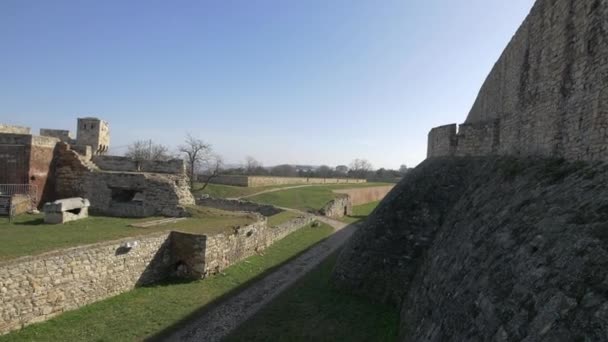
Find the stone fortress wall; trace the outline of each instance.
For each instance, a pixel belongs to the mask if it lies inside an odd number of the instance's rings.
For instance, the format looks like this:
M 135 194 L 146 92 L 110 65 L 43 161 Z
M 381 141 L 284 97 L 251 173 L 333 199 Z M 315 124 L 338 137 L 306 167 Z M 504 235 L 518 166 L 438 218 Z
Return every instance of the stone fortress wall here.
M 166 161 L 156 160 L 149 160 L 137 161 L 129 157 L 117 156 L 97 155 L 92 157 L 92 161 L 102 170 L 116 171 L 135 172 L 166 173 L 171 173 L 180 174 L 185 173 L 185 161 L 182 159 L 174 159 Z
M 263 250 L 275 242 L 312 222 L 315 217 L 308 215 L 297 218 L 274 227 L 268 227 L 266 218 L 258 215 L 258 221 L 245 227 L 236 227 L 232 232 L 212 235 L 198 235 L 175 232 L 158 233 L 66 249 L 35 256 L 24 257 L 0 263 L 0 335 L 53 317 L 64 312 L 131 290 L 136 287 L 154 283 L 169 277 L 183 277 L 191 279 L 199 279 L 219 272 L 233 264 Z
M 295 177 L 272 177 L 266 176 L 224 175 L 222 176 L 214 177 L 210 183 L 217 184 L 248 187 L 254 187 L 278 185 L 301 184 L 353 184 L 366 183 L 366 179 L 338 178 L 317 178 Z
M 608 160 L 608 2 L 604 0 L 587 0 L 583 1 L 565 0 L 538 0 L 534 7 L 507 47 L 487 78 L 464 124 L 443 126 L 432 129 L 428 138 L 428 157 L 500 155 L 543 156 L 565 158 L 571 160 Z
M 31 133 L 31 129 L 29 127 L 17 126 L 12 125 L 0 124 L 0 133 L 15 134 L 29 134 Z

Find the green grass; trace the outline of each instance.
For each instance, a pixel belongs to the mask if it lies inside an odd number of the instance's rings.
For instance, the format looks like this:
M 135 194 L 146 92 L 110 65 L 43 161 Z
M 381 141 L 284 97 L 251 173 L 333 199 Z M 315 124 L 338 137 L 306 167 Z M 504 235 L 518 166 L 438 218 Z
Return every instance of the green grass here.
M 341 218 L 342 222 L 352 223 L 356 222 L 360 220 L 364 220 L 369 215 L 370 215 L 380 202 L 381 201 L 377 201 L 368 203 L 362 205 L 354 206 L 352 215 Z
M 263 256 L 256 255 L 225 270 L 223 274 L 203 280 L 185 283 L 163 284 L 157 286 L 138 288 L 124 294 L 65 313 L 49 321 L 27 327 L 20 331 L 0 337 L 0 342 L 17 341 L 127 341 L 140 340 L 157 333 L 175 324 L 215 300 L 297 255 L 332 234 L 333 229 L 326 225 L 315 228 L 306 227 L 293 233 L 266 249 Z
M 268 226 L 272 227 L 275 226 L 279 225 L 286 222 L 298 217 L 302 215 L 289 211 L 284 211 L 280 213 L 269 217 L 268 218 Z
M 341 292 L 333 288 L 331 281 L 331 274 L 337 258 L 337 254 L 327 259 L 318 267 L 273 301 L 256 315 L 246 322 L 227 338 L 225 342 L 249 341 L 389 341 L 395 341 L 397 337 L 398 325 L 398 313 L 396 309 Z
M 131 223 L 148 221 L 158 218 L 139 219 L 117 218 L 94 216 L 85 219 L 58 225 L 47 225 L 43 223 L 42 215 L 20 215 L 11 223 L 5 218 L 0 218 L 0 261 L 21 256 L 38 254 L 52 250 L 146 234 L 162 231 L 175 230 L 193 233 L 212 234 L 224 231 L 234 226 L 241 226 L 254 222 L 253 218 L 247 215 L 239 214 L 213 209 L 196 207 L 190 208 L 191 218 L 176 223 L 144 228 L 129 227 Z
M 313 186 L 301 188 L 291 189 L 269 193 L 261 194 L 247 199 L 250 201 L 297 209 L 305 211 L 316 211 L 320 209 L 327 203 L 336 197 L 337 194 L 333 193 L 332 190 L 339 189 L 345 189 L 377 186 L 386 185 L 386 183 L 363 183 L 361 184 L 344 184 Z
M 209 184 L 204 190 L 200 190 L 204 184 L 198 183 L 195 185 L 193 193 L 196 197 L 202 194 L 206 194 L 212 197 L 219 198 L 233 198 L 245 196 L 260 192 L 267 190 L 286 187 L 296 186 L 301 184 L 274 185 L 270 186 L 254 187 L 243 187 L 226 185 L 214 184 Z

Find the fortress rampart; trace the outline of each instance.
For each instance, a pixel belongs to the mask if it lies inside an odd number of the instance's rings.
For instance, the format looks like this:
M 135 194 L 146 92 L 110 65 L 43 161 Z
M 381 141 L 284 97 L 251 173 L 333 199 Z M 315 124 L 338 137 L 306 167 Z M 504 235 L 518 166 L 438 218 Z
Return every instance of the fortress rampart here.
M 608 160 L 608 0 L 557 0 L 551 1 L 541 0 L 536 2 L 531 12 L 510 42 L 485 81 L 464 124 L 443 126 L 432 129 L 429 134 L 428 157 L 447 156 L 517 155 L 558 157 L 573 160 Z

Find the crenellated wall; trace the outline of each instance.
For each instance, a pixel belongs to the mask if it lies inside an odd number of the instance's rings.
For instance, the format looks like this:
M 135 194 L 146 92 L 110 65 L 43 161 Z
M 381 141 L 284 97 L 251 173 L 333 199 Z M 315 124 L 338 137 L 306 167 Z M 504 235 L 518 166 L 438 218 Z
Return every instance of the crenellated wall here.
M 453 125 L 436 128 L 429 133 L 428 157 L 496 154 L 498 155 L 533 155 L 565 158 L 571 160 L 608 160 L 608 57 L 608 0 L 538 0 L 486 79 L 465 122 L 455 134 Z

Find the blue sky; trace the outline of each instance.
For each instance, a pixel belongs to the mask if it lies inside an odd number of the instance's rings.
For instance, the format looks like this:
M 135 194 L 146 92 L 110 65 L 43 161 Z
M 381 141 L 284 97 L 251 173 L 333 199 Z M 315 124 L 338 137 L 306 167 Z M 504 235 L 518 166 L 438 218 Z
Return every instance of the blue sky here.
M 180 144 L 187 131 L 209 142 L 228 163 L 237 163 L 250 154 L 267 165 L 283 163 L 345 165 L 355 158 L 367 158 L 376 167 L 414 166 L 425 158 L 427 133 L 433 126 L 464 121 L 478 91 L 490 69 L 533 5 L 534 0 L 247 0 L 183 1 L 45 1 L 1 0 L 0 5 L 0 122 L 42 128 L 67 128 L 75 131 L 76 117 L 95 115 L 110 122 L 113 153 L 122 154 L 126 145 L 137 139 L 149 139 L 172 146 Z

